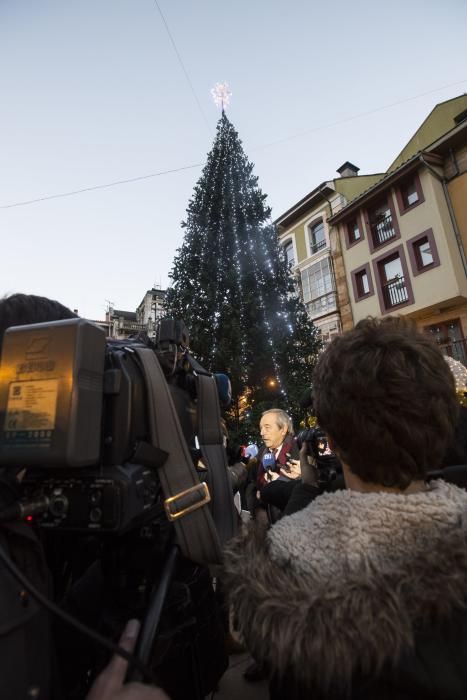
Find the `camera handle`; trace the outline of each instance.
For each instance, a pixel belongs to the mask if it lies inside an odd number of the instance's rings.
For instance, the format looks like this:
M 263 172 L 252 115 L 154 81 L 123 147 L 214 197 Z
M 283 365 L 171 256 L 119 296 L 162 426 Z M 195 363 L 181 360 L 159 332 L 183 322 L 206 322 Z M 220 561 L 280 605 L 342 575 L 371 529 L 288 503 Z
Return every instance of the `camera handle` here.
M 197 563 L 210 564 L 220 563 L 222 559 L 221 544 L 209 506 L 210 496 L 208 486 L 200 482 L 192 461 L 169 389 L 158 358 L 151 349 L 135 347 L 134 351 L 138 358 L 147 385 L 148 415 L 151 444 L 166 452 L 167 458 L 163 464 L 158 466 L 158 473 L 165 498 L 164 505 L 169 520 L 173 522 L 181 551 L 184 556 Z
M 169 588 L 179 556 L 179 549 L 177 545 L 172 544 L 169 549 L 169 552 L 162 571 L 157 589 L 153 592 L 147 613 L 145 618 L 139 635 L 136 653 L 137 658 L 144 664 L 148 664 L 154 640 L 157 634 L 161 616 Z M 143 679 L 141 672 L 135 668 L 131 675 L 131 680 L 141 682 Z

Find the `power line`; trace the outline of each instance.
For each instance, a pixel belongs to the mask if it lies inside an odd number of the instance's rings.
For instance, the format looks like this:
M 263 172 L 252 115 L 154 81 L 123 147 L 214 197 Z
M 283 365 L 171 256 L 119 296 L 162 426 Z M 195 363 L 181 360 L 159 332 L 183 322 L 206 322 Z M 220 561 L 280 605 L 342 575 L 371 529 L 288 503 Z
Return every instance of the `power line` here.
M 109 183 L 92 186 L 87 187 L 72 191 L 50 195 L 47 195 L 37 198 L 5 205 L 0 205 L 0 209 L 5 209 L 27 205 L 48 200 L 71 196 L 95 190 L 109 188 L 119 185 L 131 183 L 156 177 L 167 174 L 174 173 L 195 168 L 202 167 L 205 163 L 199 163 L 191 165 L 185 166 L 179 168 L 162 171 L 142 176 L 114 181 Z
M 284 138 L 273 141 L 263 145 L 252 148 L 250 152 L 255 152 L 299 137 L 304 135 L 326 129 L 376 113 L 390 108 L 451 87 L 466 83 L 467 79 L 464 79 L 401 100 L 327 124 L 305 130 Z M 4 205 L 0 205 L 0 209 L 5 209 L 23 206 L 53 199 L 61 198 L 96 190 L 114 187 L 114 186 L 126 184 L 199 167 L 203 167 L 206 163 L 199 163 L 163 171 L 146 175 L 83 188 L 68 192 L 50 195 L 46 195 L 38 198 Z
M 313 127 L 265 144 L 261 146 L 256 147 L 251 151 L 257 151 L 312 133 L 353 121 L 372 114 L 418 99 L 422 97 L 445 89 L 451 87 L 466 83 L 467 79 L 448 84 L 437 88 L 382 106 L 323 125 Z
M 171 33 L 167 22 L 162 12 L 157 0 L 153 0 L 158 10 L 172 45 L 190 88 L 198 107 L 204 121 L 211 136 L 213 132 L 209 123 L 203 110 L 188 73 L 185 67 L 175 42 Z

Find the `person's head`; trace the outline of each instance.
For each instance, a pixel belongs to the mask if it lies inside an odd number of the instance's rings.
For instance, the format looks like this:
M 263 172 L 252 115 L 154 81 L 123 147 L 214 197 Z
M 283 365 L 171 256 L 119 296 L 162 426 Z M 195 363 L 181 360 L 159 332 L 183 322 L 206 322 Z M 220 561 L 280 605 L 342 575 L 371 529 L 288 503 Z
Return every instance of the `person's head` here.
M 407 321 L 401 318 L 388 317 L 382 320 L 369 318 L 359 322 L 355 328 L 335 338 L 319 358 L 314 374 L 314 403 L 319 424 L 328 435 L 342 462 L 363 482 L 405 490 L 411 482 L 423 480 L 428 470 L 439 468 L 447 446 L 452 438 L 458 412 L 458 407 L 453 376 L 441 353 L 429 336 L 421 334 Z
M 69 309 L 58 302 L 41 296 L 21 294 L 15 294 L 0 299 L 0 352 L 1 352 L 3 336 L 6 329 L 12 326 L 25 325 L 59 320 L 71 318 L 75 318 L 76 314 Z
M 262 439 L 266 446 L 274 450 L 281 445 L 287 435 L 293 436 L 293 427 L 291 419 L 287 413 L 280 409 L 270 409 L 262 414 L 260 422 L 260 431 Z

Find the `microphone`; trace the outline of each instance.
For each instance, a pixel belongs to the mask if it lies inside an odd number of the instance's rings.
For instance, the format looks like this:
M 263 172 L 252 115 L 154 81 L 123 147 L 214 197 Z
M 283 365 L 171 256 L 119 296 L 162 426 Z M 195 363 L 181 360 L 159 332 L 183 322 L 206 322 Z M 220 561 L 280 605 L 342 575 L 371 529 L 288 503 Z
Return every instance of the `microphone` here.
M 267 472 L 270 470 L 274 471 L 276 464 L 276 460 L 274 454 L 270 452 L 266 452 L 263 456 L 262 461 L 262 465 L 265 472 Z

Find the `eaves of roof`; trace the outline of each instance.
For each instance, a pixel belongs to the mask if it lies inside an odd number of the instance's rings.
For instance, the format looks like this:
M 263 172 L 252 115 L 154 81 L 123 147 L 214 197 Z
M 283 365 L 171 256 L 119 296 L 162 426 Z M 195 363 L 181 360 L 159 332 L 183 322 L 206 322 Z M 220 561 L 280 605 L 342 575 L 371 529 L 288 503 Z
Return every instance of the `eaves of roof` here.
M 395 170 L 384 175 L 379 181 L 363 192 L 337 213 L 328 220 L 331 225 L 338 223 L 361 207 L 363 203 L 371 199 L 379 194 L 394 182 L 419 167 L 421 151 L 410 158 Z M 423 152 L 425 160 L 435 165 L 440 165 L 439 158 L 435 155 Z
M 289 226 L 295 221 L 299 219 L 303 216 L 315 205 L 320 201 L 325 201 L 326 196 L 335 192 L 333 187 L 327 180 L 309 193 L 273 222 L 277 226 L 285 228 Z
M 122 318 L 129 320 L 136 320 L 136 313 L 134 312 L 127 311 L 114 309 L 112 313 L 113 318 L 114 317 Z
M 421 154 L 428 163 L 435 165 L 440 165 L 442 161 L 437 153 L 444 150 L 454 143 L 465 140 L 465 136 L 463 132 L 467 129 L 467 121 L 463 121 L 462 123 L 455 126 L 434 142 L 421 151 L 416 153 L 394 170 L 389 170 L 379 181 L 363 192 L 335 215 L 329 219 L 329 223 L 333 225 L 340 222 L 357 209 L 366 201 L 372 198 L 394 182 L 413 170 L 419 167 Z

